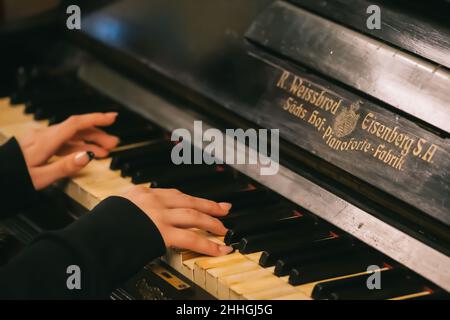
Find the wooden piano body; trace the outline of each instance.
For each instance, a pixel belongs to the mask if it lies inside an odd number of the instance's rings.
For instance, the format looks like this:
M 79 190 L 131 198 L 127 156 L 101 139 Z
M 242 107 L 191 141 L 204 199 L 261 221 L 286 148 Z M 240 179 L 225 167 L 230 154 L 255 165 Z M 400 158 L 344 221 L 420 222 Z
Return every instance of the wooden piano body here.
M 259 165 L 230 165 L 235 169 L 288 200 L 372 247 L 425 279 L 444 292 L 450 290 L 450 86 L 450 29 L 395 6 L 382 7 L 386 21 L 380 32 L 365 30 L 358 12 L 368 3 L 362 0 L 324 6 L 308 0 L 282 1 L 257 0 L 241 1 L 158 1 L 131 0 L 113 2 L 83 18 L 83 30 L 69 34 L 71 52 L 63 58 L 65 62 L 81 54 L 83 58 L 77 69 L 79 78 L 100 92 L 170 132 L 178 128 L 193 130 L 194 120 L 202 120 L 204 128 L 280 128 L 280 170 L 276 176 L 260 176 Z M 258 262 L 262 253 L 243 254 L 236 252 L 224 257 L 212 258 L 185 251 L 171 250 L 163 259 L 173 268 L 215 297 L 222 299 L 310 299 L 315 285 L 328 279 L 295 286 L 289 284 L 289 276 L 277 277 L 273 275 L 274 267 L 264 268 Z M 108 195 L 119 194 L 134 184 L 110 168 L 111 158 L 94 161 L 79 174 L 59 185 L 68 196 L 89 210 Z M 13 106 L 9 97 L 0 100 L 0 133 L 4 139 L 49 124 L 46 120 L 35 121 L 32 114 L 24 114 L 25 105 Z M 423 290 L 401 298 L 422 297 L 432 292 Z M 414 21 L 416 29 L 408 29 L 404 26 Z M 431 40 L 426 33 L 432 31 L 435 38 Z M 224 240 L 211 236 L 216 242 Z

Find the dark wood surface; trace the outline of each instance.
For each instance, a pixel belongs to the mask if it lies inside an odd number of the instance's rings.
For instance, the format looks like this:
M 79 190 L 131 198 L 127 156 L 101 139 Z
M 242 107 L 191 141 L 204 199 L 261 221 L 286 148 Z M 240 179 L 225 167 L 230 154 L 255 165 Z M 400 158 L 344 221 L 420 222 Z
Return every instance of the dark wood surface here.
M 450 3 L 442 0 L 420 1 L 387 0 L 324 0 L 320 1 L 314 0 L 289 0 L 293 3 L 343 25 L 387 42 L 394 46 L 413 53 L 446 67 L 450 69 L 450 25 L 449 21 L 450 11 Z M 369 15 L 365 12 L 370 5 L 378 5 L 381 10 L 381 29 L 369 30 L 366 26 L 366 22 Z
M 205 1 L 179 1 L 176 6 L 164 1 L 155 1 L 150 4 L 142 0 L 134 0 L 111 5 L 85 19 L 82 37 L 90 40 L 105 60 L 111 59 L 125 69 L 130 66 L 140 76 L 154 81 L 153 74 L 160 74 L 166 81 L 167 89 L 196 102 L 198 96 L 206 98 L 205 107 L 211 102 L 228 110 L 262 127 L 279 128 L 282 138 L 375 187 L 409 204 L 439 221 L 450 224 L 450 150 L 449 141 L 420 126 L 371 98 L 346 89 L 335 82 L 306 71 L 286 61 L 273 60 L 269 53 L 262 61 L 248 54 L 243 35 L 260 13 L 269 6 L 272 1 L 219 1 L 212 5 Z M 335 101 L 341 101 L 334 113 L 321 109 L 292 96 L 289 90 L 295 76 L 302 78 L 305 84 Z M 402 158 L 402 149 L 361 128 L 361 123 L 370 112 L 379 123 L 410 137 L 411 145 Z M 347 135 L 341 137 L 340 141 L 366 141 L 363 149 L 338 151 L 329 145 L 323 137 L 329 127 L 334 130 L 349 131 Z M 291 97 L 307 111 L 304 120 L 282 108 Z M 327 121 L 319 130 L 308 121 L 313 111 Z M 385 164 L 382 151 L 390 152 L 391 157 L 401 158 L 397 163 Z M 276 85 L 285 71 L 291 72 L 282 87 Z M 350 105 L 361 100 L 354 116 L 349 110 Z M 355 118 L 354 129 L 348 130 Z
M 287 140 L 378 188 L 397 197 L 443 222 L 450 225 L 450 141 L 439 136 L 363 97 L 359 96 L 313 74 L 292 65 L 276 63 L 267 55 L 262 55 L 262 59 L 268 62 L 267 89 L 258 103 L 258 112 L 254 114 L 256 121 L 263 127 L 280 128 L 280 135 Z M 299 97 L 295 88 L 300 85 L 311 90 L 311 95 L 331 99 L 338 108 L 327 110 L 312 103 L 310 99 Z M 396 146 L 394 137 L 408 137 L 403 147 L 399 139 Z M 350 109 L 357 106 L 357 110 Z

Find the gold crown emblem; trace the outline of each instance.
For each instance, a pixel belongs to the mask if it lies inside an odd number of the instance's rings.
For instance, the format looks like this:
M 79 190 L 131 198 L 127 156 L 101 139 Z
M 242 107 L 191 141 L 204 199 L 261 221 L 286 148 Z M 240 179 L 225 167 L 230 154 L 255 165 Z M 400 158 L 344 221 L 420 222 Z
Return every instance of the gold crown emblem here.
M 358 100 L 350 105 L 347 109 L 344 107 L 340 113 L 336 117 L 333 127 L 334 134 L 339 138 L 343 138 L 353 132 L 356 127 L 357 122 L 360 116 L 360 114 L 356 112 L 360 109 L 360 105 L 364 103 L 360 100 Z

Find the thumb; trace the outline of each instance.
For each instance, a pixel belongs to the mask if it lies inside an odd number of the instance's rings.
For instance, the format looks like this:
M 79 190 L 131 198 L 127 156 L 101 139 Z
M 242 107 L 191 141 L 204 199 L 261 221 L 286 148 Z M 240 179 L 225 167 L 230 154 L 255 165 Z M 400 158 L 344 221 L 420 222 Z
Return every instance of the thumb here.
M 62 178 L 70 176 L 82 169 L 95 157 L 94 153 L 90 151 L 82 151 L 84 152 L 79 152 L 68 155 L 59 159 L 58 160 L 47 165 L 31 169 L 30 173 L 35 189 L 38 190 L 42 189 Z

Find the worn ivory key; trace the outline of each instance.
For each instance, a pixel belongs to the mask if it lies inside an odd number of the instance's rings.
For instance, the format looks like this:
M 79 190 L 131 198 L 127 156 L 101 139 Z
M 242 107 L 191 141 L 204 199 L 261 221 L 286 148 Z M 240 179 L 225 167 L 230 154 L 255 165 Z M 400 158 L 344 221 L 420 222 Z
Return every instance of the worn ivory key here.
M 253 293 L 263 291 L 272 288 L 290 286 L 287 282 L 275 276 L 271 275 L 271 276 L 266 277 L 250 282 L 239 283 L 234 285 L 230 286 L 230 299 L 243 299 L 245 294 Z
M 237 274 L 248 271 L 255 270 L 259 269 L 260 267 L 252 261 L 246 260 L 247 261 L 239 262 L 219 267 L 206 270 L 206 282 L 205 289 L 214 296 L 218 296 L 218 282 L 219 278 Z
M 262 278 L 273 276 L 272 274 L 275 267 L 265 269 L 261 268 L 258 269 L 227 276 L 221 277 L 218 280 L 218 298 L 221 299 L 226 299 L 226 300 L 230 299 L 230 286 L 242 283 L 249 282 Z
M 205 259 L 201 259 L 197 260 L 194 264 L 194 279 L 197 284 L 206 290 L 206 270 L 220 267 L 236 263 L 237 262 L 244 262 L 248 260 L 245 257 L 238 253 L 233 253 L 225 256 L 215 257 L 209 257 Z

